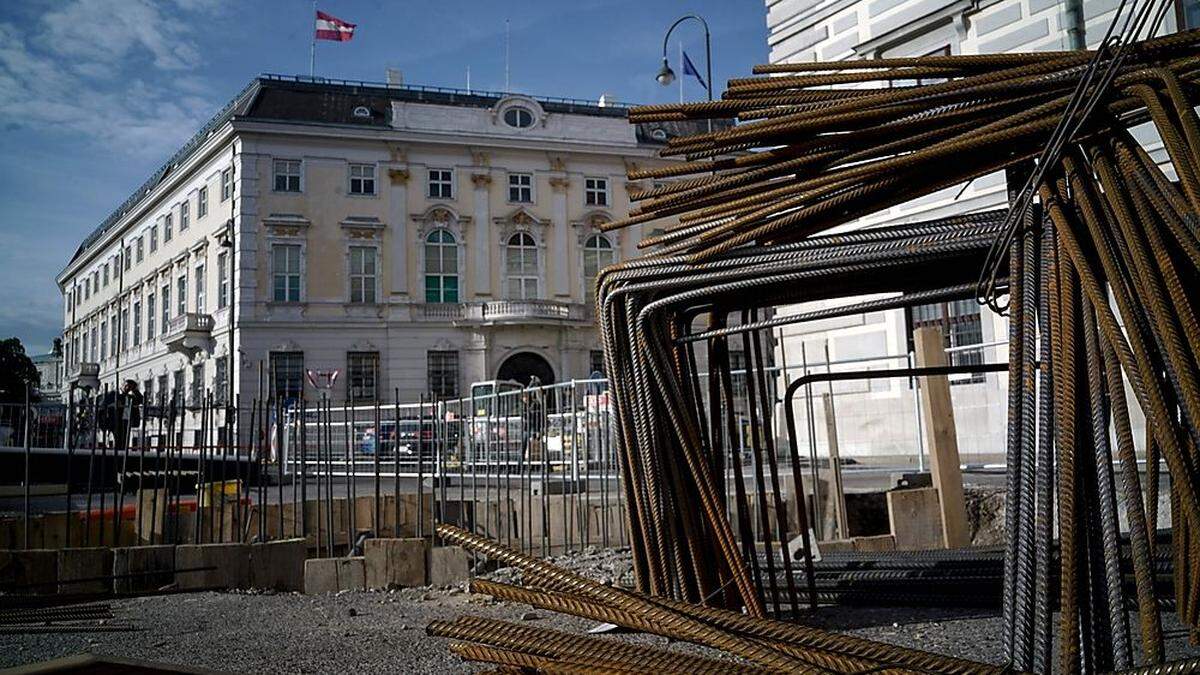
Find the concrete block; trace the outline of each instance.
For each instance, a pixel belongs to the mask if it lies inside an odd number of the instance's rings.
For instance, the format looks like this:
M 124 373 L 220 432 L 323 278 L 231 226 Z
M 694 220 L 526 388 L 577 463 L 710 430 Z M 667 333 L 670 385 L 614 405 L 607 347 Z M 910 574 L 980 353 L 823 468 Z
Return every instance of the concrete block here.
M 44 549 L 31 549 L 27 550 L 8 550 L 0 551 L 0 591 L 21 594 L 52 594 L 56 593 L 57 565 L 57 551 Z
M 307 546 L 304 539 L 295 538 L 263 543 L 249 544 L 249 586 L 253 588 L 266 588 L 285 591 L 303 591 L 305 580 L 305 564 L 307 557 Z
M 168 499 L 166 489 L 147 489 L 138 491 L 137 500 L 137 520 L 141 525 L 142 544 L 148 544 L 162 541 L 166 530 Z
M 436 586 L 445 586 L 465 581 L 469 578 L 470 562 L 471 556 L 467 550 L 459 546 L 432 547 L 429 552 L 428 573 L 429 585 Z
M 366 583 L 369 588 L 384 589 L 398 587 L 411 587 L 422 586 L 427 583 L 426 555 L 427 541 L 422 538 L 401 538 L 399 539 L 370 539 L 366 541 L 364 549 L 366 576 Z
M 304 566 L 304 592 L 310 594 L 337 592 L 343 590 L 366 590 L 364 557 L 350 557 L 348 558 L 316 558 L 306 560 Z
M 176 553 L 176 570 L 213 566 L 215 569 L 196 572 L 177 572 L 177 583 L 180 588 L 200 589 L 205 588 L 244 588 L 249 586 L 249 563 L 250 549 L 248 544 L 200 544 L 198 545 L 178 545 Z
M 65 548 L 58 551 L 57 566 L 58 593 L 63 594 L 106 593 L 113 589 L 113 580 L 107 577 L 113 573 L 113 549 L 96 547 L 94 548 Z M 87 579 L 91 581 L 79 581 Z
M 48 549 L 61 549 L 69 547 L 69 543 L 67 539 L 67 517 L 65 513 L 49 513 L 41 515 L 42 531 L 42 547 Z
M 113 557 L 114 591 L 118 593 L 126 593 L 156 590 L 174 582 L 175 556 L 175 547 L 167 545 L 126 547 L 113 549 Z
M 937 489 L 932 487 L 914 489 L 894 490 L 887 492 L 887 500 L 891 533 L 895 537 L 896 550 L 918 550 L 943 548 L 942 522 Z

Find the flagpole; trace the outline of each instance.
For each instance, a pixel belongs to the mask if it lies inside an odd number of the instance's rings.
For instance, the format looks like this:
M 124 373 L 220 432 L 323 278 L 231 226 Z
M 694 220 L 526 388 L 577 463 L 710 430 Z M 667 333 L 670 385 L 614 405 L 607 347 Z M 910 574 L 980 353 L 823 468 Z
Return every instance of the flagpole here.
M 313 22 L 310 26 L 312 36 L 310 56 L 310 78 L 315 78 L 315 61 L 316 33 L 315 24 L 317 8 L 316 0 L 313 0 L 312 7 L 312 13 L 310 17 L 310 21 Z
M 679 91 L 679 103 L 684 104 L 684 85 L 683 87 L 685 77 L 678 77 Z M 682 42 L 677 42 L 679 54 L 679 63 L 683 64 L 683 55 Z

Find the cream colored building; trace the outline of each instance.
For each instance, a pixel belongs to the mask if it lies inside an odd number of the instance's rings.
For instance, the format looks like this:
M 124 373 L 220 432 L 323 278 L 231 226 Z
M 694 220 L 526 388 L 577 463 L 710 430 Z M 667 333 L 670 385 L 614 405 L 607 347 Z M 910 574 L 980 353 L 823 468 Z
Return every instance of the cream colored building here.
M 597 225 L 628 213 L 627 167 L 657 163 L 656 150 L 679 126 L 630 126 L 623 108 L 589 102 L 449 90 L 263 76 L 256 79 L 86 240 L 57 279 L 64 296 L 64 340 L 69 381 L 104 388 L 132 378 L 154 399 L 181 392 L 189 402 L 210 392 L 219 399 L 231 390 L 244 401 L 270 391 L 284 399 L 319 397 L 306 372 L 339 370 L 332 398 L 415 400 L 420 394 L 463 395 L 472 382 L 496 379 L 559 381 L 585 377 L 602 367 L 590 286 L 598 268 L 634 254 L 638 228 L 605 235 Z

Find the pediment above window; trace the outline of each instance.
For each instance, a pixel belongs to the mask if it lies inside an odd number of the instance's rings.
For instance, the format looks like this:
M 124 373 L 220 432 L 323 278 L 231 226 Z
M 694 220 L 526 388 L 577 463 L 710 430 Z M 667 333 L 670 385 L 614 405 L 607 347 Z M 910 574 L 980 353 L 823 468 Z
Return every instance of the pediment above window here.
M 300 214 L 282 213 L 272 213 L 263 218 L 263 224 L 269 235 L 277 237 L 302 237 L 311 225 L 311 221 Z

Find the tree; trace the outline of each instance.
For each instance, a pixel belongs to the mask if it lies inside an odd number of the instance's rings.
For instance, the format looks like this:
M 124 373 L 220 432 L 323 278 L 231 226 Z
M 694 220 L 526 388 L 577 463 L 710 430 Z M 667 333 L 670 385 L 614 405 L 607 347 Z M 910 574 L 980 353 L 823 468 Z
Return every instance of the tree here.
M 24 347 L 17 337 L 0 340 L 0 403 L 24 403 L 26 387 L 31 389 L 32 395 L 40 385 L 40 374 L 31 359 L 26 355 Z

